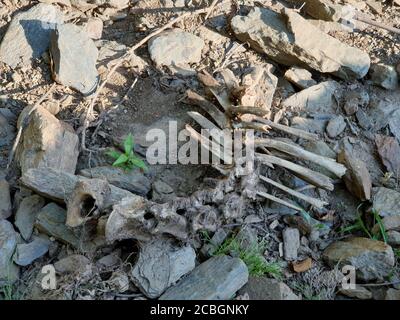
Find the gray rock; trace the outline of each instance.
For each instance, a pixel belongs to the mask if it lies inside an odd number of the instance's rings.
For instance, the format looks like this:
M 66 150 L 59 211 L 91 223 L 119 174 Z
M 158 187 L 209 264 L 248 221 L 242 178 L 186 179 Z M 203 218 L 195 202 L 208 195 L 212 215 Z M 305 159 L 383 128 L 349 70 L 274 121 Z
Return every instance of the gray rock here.
M 247 16 L 236 16 L 232 19 L 231 24 L 232 29 L 236 37 L 243 42 L 248 42 L 252 48 L 259 52 L 265 53 L 272 59 L 279 63 L 290 66 L 295 65 L 308 67 L 324 73 L 332 73 L 344 79 L 355 78 L 363 78 L 367 73 L 370 66 L 370 60 L 368 54 L 356 48 L 351 47 L 323 32 L 300 15 L 293 10 L 285 9 L 280 14 L 268 9 L 253 8 Z
M 400 193 L 394 190 L 382 187 L 373 188 L 373 198 L 372 196 L 373 204 L 373 208 L 379 215 L 383 217 L 400 215 Z
M 35 260 L 41 257 L 47 253 L 49 249 L 50 244 L 50 240 L 45 238 L 35 237 L 33 241 L 29 243 L 25 244 L 18 244 L 13 259 L 16 264 L 22 266 L 26 266 L 31 264 Z
M 102 167 L 97 167 L 86 169 L 80 171 L 80 175 L 89 178 L 95 178 L 102 179 L 107 181 L 111 184 L 122 189 L 128 190 L 133 193 L 145 196 L 148 194 L 151 188 L 151 181 L 144 173 L 139 170 L 132 170 L 127 172 L 115 167 L 106 166 Z
M 24 12 L 17 14 L 12 20 L 0 45 L 0 60 L 13 68 L 20 64 L 24 66 L 30 65 L 32 59 L 41 58 L 42 54 L 49 48 L 50 42 L 50 34 L 56 27 L 63 23 L 63 14 L 54 6 L 41 3 Z
M 398 76 L 395 67 L 387 65 L 380 63 L 376 64 L 371 65 L 370 76 L 371 74 L 371 79 L 374 84 L 382 87 L 389 90 L 394 90 L 398 88 Z
M 317 83 L 313 78 L 312 80 L 312 75 L 308 70 L 301 68 L 297 67 L 293 67 L 291 68 L 285 72 L 284 77 L 289 81 L 294 84 L 299 88 L 301 89 L 305 89 L 318 84 Z
M 391 216 L 388 216 L 384 218 L 381 220 L 382 224 L 386 231 L 400 231 L 400 215 L 395 215 Z M 379 232 L 380 232 L 380 225 L 378 224 L 376 224 L 372 229 L 371 231 L 375 234 Z
M 98 51 L 93 41 L 82 28 L 72 24 L 65 24 L 60 26 L 52 33 L 51 42 L 51 52 L 54 63 L 54 73 L 55 81 L 66 86 L 72 87 L 85 95 L 89 95 L 94 92 L 97 86 L 99 79 L 98 73 L 96 67 L 96 63 L 98 56 Z
M 33 195 L 23 199 L 19 206 L 15 216 L 15 224 L 19 230 L 21 235 L 23 239 L 27 241 L 31 237 L 34 225 L 37 215 L 42 208 L 45 204 L 45 199 L 37 195 Z
M 38 107 L 29 118 L 29 123 L 22 135 L 22 142 L 16 154 L 18 160 L 23 174 L 32 168 L 52 168 L 61 171 L 74 174 L 76 168 L 77 160 L 79 153 L 79 139 L 72 127 L 58 119 L 48 111 L 42 107 Z M 19 123 L 23 122 L 31 107 L 26 107 L 19 116 Z
M 253 252 L 256 247 L 257 249 L 258 242 L 257 231 L 249 226 L 243 226 L 237 234 L 235 238 L 237 241 L 240 248 L 239 249 L 244 251 L 249 250 L 253 250 Z
M 263 277 L 250 277 L 248 283 L 244 287 L 239 290 L 239 294 L 242 295 L 247 293 L 250 300 L 300 300 L 300 298 L 292 292 L 292 290 L 284 283 L 277 280 Z
M 0 285 L 5 282 L 12 282 L 16 280 L 16 276 L 18 272 L 12 263 L 12 257 L 16 248 L 17 244 L 17 234 L 14 229 L 11 223 L 6 220 L 0 220 Z
M 393 246 L 399 246 L 400 244 L 400 232 L 396 231 L 388 231 L 387 234 L 387 240 L 388 244 L 392 245 Z
M 176 72 L 180 72 L 180 70 L 190 70 L 189 64 L 200 62 L 202 50 L 205 44 L 202 39 L 192 34 L 179 29 L 173 29 L 164 32 L 156 36 L 149 41 L 148 47 L 151 58 L 157 66 L 167 66 Z
M 11 111 L 7 108 L 0 108 L 0 115 L 10 122 L 12 123 L 16 122 L 17 118 L 17 116 Z M 0 104 L 1 102 L 1 97 L 0 99 Z
M 159 179 L 153 183 L 152 188 L 152 200 L 159 203 L 163 203 L 173 199 L 176 198 L 176 193 L 175 195 L 174 190 L 169 184 Z
M 224 300 L 231 299 L 237 291 L 247 283 L 248 279 L 248 271 L 247 267 L 242 260 L 223 255 L 214 257 L 199 265 L 187 276 L 183 279 L 175 286 L 167 290 L 160 298 L 160 300 Z
M 339 293 L 348 297 L 352 298 L 356 298 L 362 300 L 368 300 L 372 298 L 372 292 L 361 286 L 356 286 L 356 288 L 354 289 L 345 289 L 341 288 L 339 291 Z
M 325 130 L 328 121 L 326 120 L 312 119 L 301 117 L 293 117 L 291 120 L 291 127 L 304 130 L 309 132 L 316 133 L 323 133 Z
M 189 246 L 185 246 L 181 247 L 176 245 L 171 239 L 161 238 L 143 244 L 141 248 L 138 260 L 132 270 L 131 275 L 133 283 L 149 298 L 157 298 L 169 287 L 177 282 L 180 278 L 194 269 L 196 256 L 195 251 Z
M 339 241 L 332 244 L 323 252 L 323 257 L 331 267 L 335 267 L 339 263 L 339 267 L 346 265 L 353 265 L 356 269 L 356 278 L 366 281 L 377 279 L 383 279 L 391 273 L 395 262 L 393 250 L 390 246 L 382 242 L 365 238 L 359 238 L 355 237 L 345 241 Z
M 326 129 L 327 133 L 330 138 L 334 138 L 341 134 L 345 129 L 346 127 L 346 123 L 343 116 L 339 115 L 339 116 L 333 118 L 329 121 Z
M 359 89 L 357 90 L 352 90 L 345 93 L 344 98 L 345 103 L 344 104 L 344 108 L 346 112 L 346 114 L 350 116 L 354 114 L 358 111 L 359 107 L 364 107 L 368 105 L 370 99 L 369 96 L 368 92 L 364 89 Z
M 336 112 L 337 104 L 335 96 L 335 92 L 339 87 L 338 83 L 334 81 L 326 81 L 313 86 L 303 90 L 293 95 L 286 99 L 282 102 L 283 106 L 287 108 L 293 108 L 298 111 L 302 112 L 306 112 L 312 114 L 335 114 Z
M 42 208 L 38 214 L 36 219 L 35 226 L 38 230 L 46 234 L 55 238 L 64 243 L 69 244 L 76 248 L 79 248 L 80 240 L 65 224 L 66 218 L 66 210 L 54 203 L 50 203 L 43 208 Z
M 10 188 L 8 182 L 4 179 L 0 179 L 0 220 L 2 219 L 6 219 L 11 216 L 12 212 L 12 206 L 10 194 Z
M 74 254 L 61 259 L 55 263 L 54 262 L 54 267 L 56 271 L 62 274 L 71 273 L 80 274 L 78 273 L 83 273 L 88 270 L 91 266 L 90 260 L 86 257 L 82 255 L 76 254 Z
M 208 258 L 212 256 L 213 254 L 218 248 L 225 240 L 228 236 L 227 232 L 222 228 L 219 228 L 214 234 L 209 241 L 204 244 L 200 251 L 203 256 Z
M 1 114 L 0 115 L 0 147 L 10 145 L 15 136 L 15 129 L 13 126 L 9 124 L 9 120 Z
M 400 299 L 400 290 L 394 289 L 393 288 L 389 288 L 386 292 L 384 300 L 395 300 L 399 301 Z
M 283 240 L 284 246 L 284 256 L 285 260 L 290 261 L 292 261 L 297 260 L 298 254 L 298 250 L 300 247 L 300 234 L 298 229 L 294 228 L 285 228 L 282 233 Z

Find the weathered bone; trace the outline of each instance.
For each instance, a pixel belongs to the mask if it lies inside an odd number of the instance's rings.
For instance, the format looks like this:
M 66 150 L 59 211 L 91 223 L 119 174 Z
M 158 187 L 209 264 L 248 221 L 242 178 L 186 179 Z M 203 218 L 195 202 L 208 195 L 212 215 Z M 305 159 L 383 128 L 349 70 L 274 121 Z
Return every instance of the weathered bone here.
M 67 205 L 67 214 L 66 225 L 72 227 L 76 227 L 93 218 L 98 217 L 103 210 L 106 202 L 110 195 L 111 191 L 110 185 L 106 181 L 98 179 L 92 179 L 87 181 L 79 181 L 77 182 L 73 191 L 66 201 Z
M 216 122 L 220 128 L 226 128 L 230 127 L 230 123 L 228 117 L 213 104 L 204 98 L 202 96 L 191 90 L 187 90 L 186 92 L 188 100 L 188 102 L 201 108 L 211 116 Z
M 299 211 L 303 211 L 303 209 L 292 204 L 286 201 L 269 194 L 264 192 L 258 191 L 257 190 L 257 195 L 261 196 L 272 201 L 279 203 L 285 206 L 293 209 Z
M 328 177 L 322 174 L 309 169 L 288 161 L 278 158 L 278 157 L 256 153 L 256 159 L 262 162 L 266 162 L 271 164 L 275 164 L 290 170 L 298 174 L 305 180 L 318 187 L 323 188 L 330 191 L 333 191 L 334 187 L 332 180 Z
M 330 171 L 334 173 L 337 177 L 341 178 L 346 172 L 346 167 L 332 159 L 312 153 L 298 146 L 292 144 L 286 143 L 282 141 L 265 138 L 266 139 L 257 139 L 253 142 L 255 146 L 263 146 L 273 148 L 277 150 L 288 154 L 295 157 L 313 162 Z
M 318 199 L 308 196 L 296 191 L 289 188 L 283 185 L 264 176 L 260 176 L 260 179 L 284 191 L 289 194 L 305 201 L 318 208 L 322 208 L 326 205 L 328 205 L 328 203 Z

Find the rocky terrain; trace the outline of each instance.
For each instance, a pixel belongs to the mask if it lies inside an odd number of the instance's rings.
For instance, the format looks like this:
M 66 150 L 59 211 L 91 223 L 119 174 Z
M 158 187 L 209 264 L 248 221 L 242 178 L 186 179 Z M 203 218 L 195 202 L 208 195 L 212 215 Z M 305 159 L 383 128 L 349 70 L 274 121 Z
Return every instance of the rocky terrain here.
M 233 299 L 240 300 L 400 300 L 400 86 L 400 1 L 366 0 L 215 1 L 199 0 L 39 0 L 0 0 L 0 299 L 135 300 Z M 176 138 L 171 123 L 221 161 L 210 164 L 181 163 L 171 151 L 171 143 L 165 145 L 166 162 L 153 164 L 148 155 L 153 143 L 146 136 L 158 128 L 167 134 L 168 142 Z M 221 139 L 216 144 L 198 133 L 210 128 L 219 139 L 223 132 L 244 137 L 238 148 L 242 152 L 254 141 L 253 166 L 244 168 L 242 158 L 232 160 L 232 153 L 221 149 Z M 200 149 L 186 149 L 179 157 L 184 158 L 199 154 Z

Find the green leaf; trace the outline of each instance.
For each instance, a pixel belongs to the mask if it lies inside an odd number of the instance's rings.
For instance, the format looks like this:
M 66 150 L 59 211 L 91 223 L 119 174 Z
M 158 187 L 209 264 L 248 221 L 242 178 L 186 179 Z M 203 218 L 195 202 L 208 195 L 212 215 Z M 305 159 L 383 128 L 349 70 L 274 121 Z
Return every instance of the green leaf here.
M 127 155 L 123 154 L 121 154 L 117 160 L 113 163 L 113 166 L 119 166 L 126 163 L 129 160 Z
M 145 171 L 149 170 L 148 169 L 146 165 L 143 160 L 142 160 L 139 158 L 135 156 L 134 156 L 129 159 L 129 161 L 130 163 L 135 166 L 144 170 Z
M 124 146 L 125 154 L 129 156 L 133 150 L 134 143 L 132 134 L 130 134 L 125 138 L 124 142 Z
M 118 152 L 114 150 L 111 150 L 106 153 L 106 154 L 116 160 L 117 159 L 120 157 L 121 153 Z

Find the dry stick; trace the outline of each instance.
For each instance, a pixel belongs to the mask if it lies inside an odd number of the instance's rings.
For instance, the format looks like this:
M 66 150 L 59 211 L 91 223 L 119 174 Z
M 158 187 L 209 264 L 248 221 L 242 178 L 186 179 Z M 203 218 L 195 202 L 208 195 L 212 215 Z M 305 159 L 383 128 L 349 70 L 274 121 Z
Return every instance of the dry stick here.
M 209 12 L 209 8 L 202 8 L 204 9 L 199 9 L 192 12 L 187 12 L 174 19 L 162 27 L 153 32 L 144 38 L 135 45 L 128 50 L 123 56 L 115 60 L 115 64 L 111 69 L 106 78 L 100 85 L 96 91 L 90 103 L 84 120 L 82 133 L 81 148 L 86 151 L 89 151 L 86 147 L 86 131 L 89 125 L 89 117 L 92 113 L 94 108 L 95 103 L 97 100 L 101 91 L 103 90 L 106 84 L 107 84 L 111 77 L 122 64 L 133 55 L 136 50 L 146 43 L 152 38 L 167 29 L 171 27 L 176 23 L 191 15 L 196 15 Z M 226 3 L 225 1 L 220 4 Z
M 291 195 L 303 200 L 318 208 L 322 208 L 326 205 L 328 205 L 328 203 L 318 199 L 311 197 L 308 196 L 296 191 L 289 188 L 283 185 L 264 176 L 260 176 L 260 179 L 284 191 Z
M 286 201 L 269 194 L 264 192 L 258 191 L 257 190 L 256 194 L 272 201 L 279 203 L 285 206 L 293 209 L 299 211 L 303 211 L 303 209 L 292 204 Z
M 266 155 L 258 153 L 255 153 L 256 159 L 262 162 L 266 162 L 270 164 L 274 164 L 283 167 L 296 173 L 302 176 L 306 180 L 318 187 L 326 189 L 333 192 L 334 186 L 332 180 L 328 177 L 322 174 L 296 164 L 286 160 L 273 156 Z
M 210 6 L 208 10 L 207 15 L 206 14 L 205 20 L 207 20 L 211 14 L 217 4 L 220 0 L 214 0 Z
M 30 111 L 25 116 L 20 123 L 20 126 L 15 140 L 11 150 L 10 153 L 8 161 L 7 168 L 8 170 L 13 160 L 14 155 L 19 143 L 24 129 L 27 124 L 26 122 L 29 118 L 30 116 L 40 105 L 49 95 L 54 89 L 57 83 L 53 83 L 49 90 L 44 93 L 41 97 L 34 105 Z
M 269 139 L 268 138 L 264 139 L 254 139 L 254 146 L 259 146 L 259 145 L 272 148 L 290 155 L 301 159 L 310 161 L 315 163 L 335 174 L 337 177 L 341 178 L 346 172 L 346 167 L 343 165 L 330 158 L 324 157 L 308 151 L 298 146 L 287 143 L 282 141 Z
M 390 26 L 384 24 L 380 22 L 372 20 L 372 19 L 367 16 L 357 13 L 356 14 L 354 18 L 354 19 L 365 23 L 376 27 L 381 28 L 394 33 L 399 34 L 400 34 L 400 29 Z

